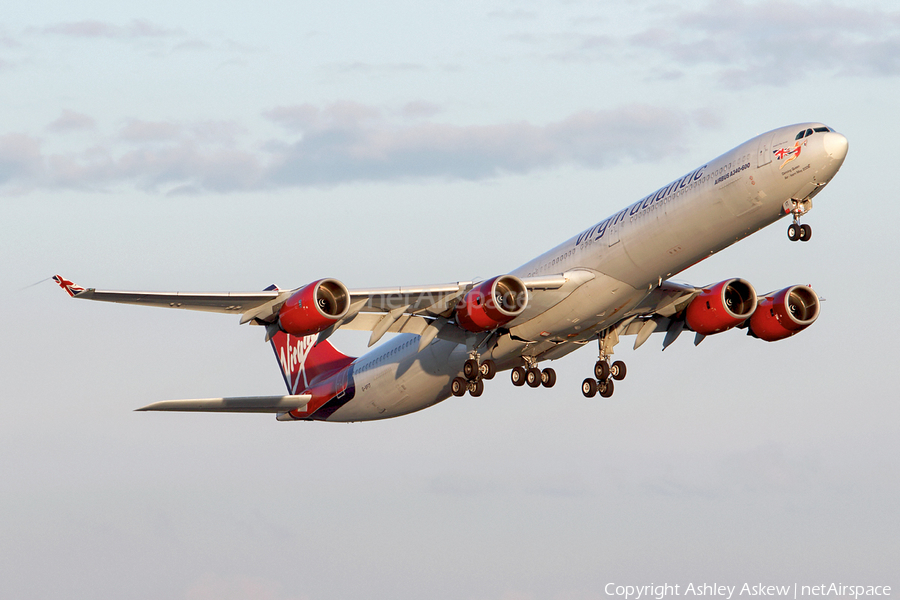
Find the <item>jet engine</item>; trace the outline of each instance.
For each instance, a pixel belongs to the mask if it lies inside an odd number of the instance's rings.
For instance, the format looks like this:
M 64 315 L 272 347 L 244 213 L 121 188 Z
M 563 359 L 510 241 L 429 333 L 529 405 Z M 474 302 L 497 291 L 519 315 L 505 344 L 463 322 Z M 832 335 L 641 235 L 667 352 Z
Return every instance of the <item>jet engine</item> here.
M 281 329 L 287 333 L 298 336 L 305 336 L 323 331 L 346 315 L 350 305 L 350 294 L 346 287 L 340 282 L 334 279 L 323 279 L 309 284 L 293 293 L 280 309 L 278 315 L 278 322 Z
M 736 278 L 723 281 L 705 289 L 691 301 L 685 312 L 685 320 L 692 330 L 703 335 L 708 335 L 724 331 L 740 324 L 752 316 L 757 307 L 757 299 L 755 291 L 751 284 L 745 280 Z
M 511 275 L 502 275 L 482 282 L 469 291 L 458 304 L 456 308 L 456 322 L 463 328 L 471 332 L 491 331 L 509 322 L 522 313 L 527 305 L 528 297 L 526 285 L 519 278 Z
M 819 315 L 820 305 L 817 295 L 810 287 L 800 286 L 791 286 L 767 296 L 760 301 L 758 307 L 750 319 L 749 327 L 752 335 L 766 341 L 776 341 L 795 335 L 813 323 Z

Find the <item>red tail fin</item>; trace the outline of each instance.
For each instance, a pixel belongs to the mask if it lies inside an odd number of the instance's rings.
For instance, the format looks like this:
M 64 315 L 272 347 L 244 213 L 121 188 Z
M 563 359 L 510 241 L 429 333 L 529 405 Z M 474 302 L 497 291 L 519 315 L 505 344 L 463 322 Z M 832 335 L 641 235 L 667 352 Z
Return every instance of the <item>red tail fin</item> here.
M 278 332 L 271 340 L 272 345 L 279 363 L 289 394 L 299 394 L 309 388 L 311 383 L 320 376 L 335 372 L 348 365 L 355 359 L 345 355 L 334 348 L 327 340 L 315 345 L 317 334 L 304 337 L 292 336 L 283 332 Z

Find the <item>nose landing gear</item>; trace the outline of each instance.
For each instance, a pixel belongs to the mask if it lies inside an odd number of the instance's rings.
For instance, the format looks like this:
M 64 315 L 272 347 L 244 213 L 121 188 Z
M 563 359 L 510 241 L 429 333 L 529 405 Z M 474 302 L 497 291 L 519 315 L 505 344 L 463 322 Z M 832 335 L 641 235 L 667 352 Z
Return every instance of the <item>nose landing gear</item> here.
M 800 224 L 799 221 L 796 221 L 788 227 L 787 233 L 788 237 L 791 241 L 809 241 L 812 236 L 812 227 L 808 224 Z
M 785 204 L 785 212 L 792 215 L 793 221 L 786 231 L 790 241 L 809 241 L 812 236 L 812 229 L 810 224 L 800 224 L 800 217 L 811 209 L 811 201 L 808 199 L 804 201 L 789 200 Z

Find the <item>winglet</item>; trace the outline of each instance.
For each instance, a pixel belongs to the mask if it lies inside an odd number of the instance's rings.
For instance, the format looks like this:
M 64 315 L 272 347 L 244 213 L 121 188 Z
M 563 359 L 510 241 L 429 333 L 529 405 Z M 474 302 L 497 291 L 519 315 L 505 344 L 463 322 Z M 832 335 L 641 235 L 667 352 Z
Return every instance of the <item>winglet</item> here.
M 54 275 L 52 278 L 56 283 L 70 295 L 70 297 L 74 297 L 81 293 L 85 291 L 85 288 L 81 287 L 66 279 L 59 275 Z

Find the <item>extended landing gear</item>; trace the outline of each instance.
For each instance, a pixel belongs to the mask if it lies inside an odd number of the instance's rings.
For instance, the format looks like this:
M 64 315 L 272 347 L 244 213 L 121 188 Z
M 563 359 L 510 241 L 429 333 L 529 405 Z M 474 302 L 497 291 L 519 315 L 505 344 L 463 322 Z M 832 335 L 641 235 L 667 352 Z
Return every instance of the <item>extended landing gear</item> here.
M 521 386 L 526 384 L 530 387 L 535 388 L 542 386 L 549 388 L 554 386 L 557 379 L 555 371 L 551 368 L 541 369 L 531 363 L 528 368 L 520 366 L 514 368 L 511 372 L 511 380 L 514 386 Z
M 451 382 L 451 393 L 455 396 L 459 397 L 465 395 L 467 391 L 471 396 L 476 397 L 481 396 L 484 390 L 484 385 L 483 380 L 488 379 L 492 379 L 496 373 L 496 367 L 494 362 L 489 359 L 480 363 L 477 358 L 471 358 L 466 360 L 463 366 L 463 371 L 464 377 L 456 377 Z
M 625 363 L 621 361 L 615 361 L 610 365 L 605 358 L 601 358 L 594 366 L 594 372 L 595 378 L 589 378 L 584 380 L 582 384 L 582 392 L 585 397 L 594 397 L 598 392 L 603 398 L 608 398 L 612 396 L 614 391 L 614 380 L 619 381 L 625 378 L 627 371 Z
M 800 217 L 810 210 L 812 206 L 811 201 L 808 199 L 804 201 L 789 200 L 785 205 L 785 212 L 791 214 L 793 219 L 792 224 L 788 227 L 787 234 L 790 241 L 809 241 L 812 236 L 812 229 L 810 225 L 806 224 L 800 224 Z
M 494 362 L 489 359 L 481 363 L 475 358 L 471 358 L 465 361 L 463 368 L 463 373 L 466 380 L 492 379 L 496 373 L 496 367 Z
M 601 381 L 590 378 L 584 380 L 582 387 L 583 396 L 590 398 L 595 396 L 599 391 L 601 397 L 608 398 L 612 396 L 614 389 L 614 385 L 613 380 L 609 379 Z
M 787 232 L 788 238 L 792 241 L 809 241 L 812 236 L 812 227 L 808 224 L 801 224 L 795 221 L 788 228 Z

